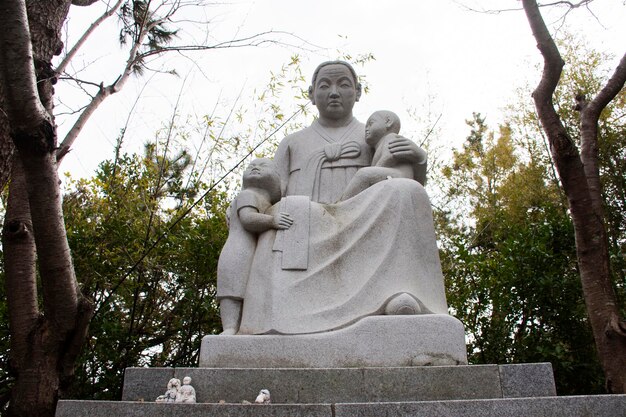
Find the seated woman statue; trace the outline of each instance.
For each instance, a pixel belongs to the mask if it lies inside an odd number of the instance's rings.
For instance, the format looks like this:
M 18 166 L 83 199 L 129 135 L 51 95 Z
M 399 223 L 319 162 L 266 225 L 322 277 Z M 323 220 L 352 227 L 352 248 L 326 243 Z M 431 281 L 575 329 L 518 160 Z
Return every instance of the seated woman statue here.
M 286 230 L 270 229 L 259 234 L 247 281 L 241 318 L 237 334 L 298 334 L 324 332 L 343 328 L 366 316 L 381 314 L 405 314 L 448 313 L 429 199 L 422 186 L 425 180 L 426 153 L 411 141 L 400 136 L 388 141 L 389 153 L 403 163 L 413 166 L 414 179 L 392 178 L 376 183 L 344 201 L 340 200 L 348 184 L 359 169 L 371 166 L 373 151 L 365 140 L 365 126 L 353 117 L 352 111 L 361 94 L 361 88 L 352 65 L 342 61 L 324 62 L 315 70 L 309 92 L 310 99 L 319 111 L 319 117 L 307 128 L 285 137 L 280 144 L 274 159 L 281 178 L 282 200 L 268 209 L 265 214 L 289 213 L 294 223 Z

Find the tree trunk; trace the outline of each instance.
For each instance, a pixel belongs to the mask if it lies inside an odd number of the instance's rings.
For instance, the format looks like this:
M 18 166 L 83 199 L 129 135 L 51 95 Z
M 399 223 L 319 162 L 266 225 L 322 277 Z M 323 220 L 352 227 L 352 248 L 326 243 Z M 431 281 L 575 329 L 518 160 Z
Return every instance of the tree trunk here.
M 74 364 L 85 338 L 93 309 L 91 304 L 81 296 L 74 274 L 62 216 L 59 183 L 56 168 L 56 153 L 53 146 L 40 154 L 29 154 L 22 149 L 28 151 L 30 142 L 41 143 L 36 149 L 41 149 L 42 138 L 19 136 L 17 142 L 20 155 L 16 156 L 9 191 L 9 198 L 3 233 L 3 242 L 5 261 L 5 281 L 10 322 L 11 340 L 11 366 L 17 378 L 12 391 L 9 409 L 9 416 L 53 416 L 59 395 L 67 385 L 73 374 Z M 36 246 L 43 299 L 43 314 L 39 312 L 35 271 Z M 42 142 L 49 143 L 49 137 Z
M 16 376 L 9 407 L 9 416 L 54 416 L 58 396 L 72 375 L 74 363 L 85 338 L 93 307 L 81 295 L 75 277 L 64 225 L 56 161 L 56 130 L 52 116 L 54 74 L 51 70 L 51 58 L 62 50 L 60 32 L 70 6 L 69 0 L 35 1 L 4 0 L 0 5 L 0 76 L 5 111 L 10 128 L 10 134 L 18 153 L 14 161 L 3 235 L 6 269 L 5 280 L 9 310 L 11 338 L 11 365 Z M 38 263 L 44 312 L 39 311 L 35 269 L 35 257 Z
M 11 139 L 10 134 L 9 120 L 4 110 L 5 108 L 3 97 L 4 97 L 2 81 L 0 83 L 0 193 L 3 191 L 9 180 L 11 169 L 11 163 L 14 150 L 14 145 Z
M 568 201 L 575 232 L 577 255 L 585 302 L 599 356 L 606 377 L 606 388 L 609 393 L 626 393 L 626 326 L 620 315 L 611 277 L 608 241 L 603 215 L 601 189 L 599 179 L 597 126 L 600 113 L 623 87 L 626 80 L 626 56 L 611 79 L 590 105 L 582 109 L 581 120 L 581 154 L 564 127 L 553 105 L 552 98 L 560 78 L 564 62 L 542 18 L 535 0 L 523 0 L 523 5 L 539 50 L 544 58 L 544 67 L 541 81 L 533 93 L 533 97 L 539 118 L 549 140 L 551 153 L 559 174 Z

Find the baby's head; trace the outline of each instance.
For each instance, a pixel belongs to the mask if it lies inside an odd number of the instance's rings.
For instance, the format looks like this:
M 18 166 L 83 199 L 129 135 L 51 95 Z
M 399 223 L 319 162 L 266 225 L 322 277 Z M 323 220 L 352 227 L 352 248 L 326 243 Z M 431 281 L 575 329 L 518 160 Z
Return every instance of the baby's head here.
M 272 159 L 264 158 L 257 158 L 250 163 L 243 174 L 243 189 L 250 188 L 250 187 L 259 188 L 268 191 L 270 195 L 270 201 L 273 204 L 279 201 L 281 197 L 281 180 L 276 165 Z
M 180 380 L 176 378 L 172 378 L 168 383 L 167 387 L 169 388 L 167 389 L 180 388 L 181 384 Z
M 400 119 L 395 113 L 385 110 L 381 110 L 373 113 L 368 119 L 365 128 L 365 139 L 368 145 L 375 146 L 381 138 L 390 133 L 394 133 L 398 134 L 400 130 Z

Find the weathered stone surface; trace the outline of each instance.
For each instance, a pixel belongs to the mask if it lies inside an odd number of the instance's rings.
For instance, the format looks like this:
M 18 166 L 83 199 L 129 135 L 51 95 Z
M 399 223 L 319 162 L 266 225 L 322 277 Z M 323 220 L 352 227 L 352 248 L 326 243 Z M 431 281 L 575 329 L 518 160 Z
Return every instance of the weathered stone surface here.
M 626 395 L 610 395 L 605 396 L 581 396 L 503 399 L 460 401 L 419 402 L 397 403 L 341 404 L 336 404 L 334 417 L 448 417 L 626 417 Z
M 338 331 L 314 334 L 298 335 L 275 335 L 235 336 L 213 335 L 204 337 L 201 345 L 199 367 L 235 368 L 282 368 L 289 367 L 312 368 L 353 367 L 384 367 L 467 364 L 463 324 L 454 317 L 442 314 L 427 315 L 389 316 L 376 316 L 366 317 L 353 325 Z
M 511 372 L 502 372 L 503 368 L 496 365 L 446 366 L 390 368 L 280 369 L 145 368 L 130 368 L 126 370 L 123 394 L 123 400 L 134 401 L 138 400 L 151 401 L 162 391 L 163 381 L 188 375 L 192 378 L 196 391 L 197 401 L 216 403 L 222 400 L 231 403 L 237 403 L 243 400 L 253 401 L 260 389 L 267 388 L 272 394 L 272 404 L 301 403 L 306 404 L 325 403 L 372 402 L 385 402 L 500 398 L 526 391 L 529 396 L 554 396 L 554 383 L 552 379 L 532 389 L 519 385 L 527 383 L 531 379 L 541 379 L 547 373 L 551 376 L 551 364 L 517 365 L 519 373 L 524 373 L 526 377 L 509 380 Z
M 272 405 L 255 404 L 247 405 L 223 404 L 163 404 L 132 402 L 60 401 L 57 408 L 56 417 L 227 417 L 375 417 L 383 416 L 390 417 L 564 417 L 626 417 L 626 395 L 607 395 L 601 396 L 551 397 L 480 400 L 352 404 Z
M 189 404 L 175 403 L 167 404 L 132 402 L 86 401 L 66 401 L 58 402 L 56 417 L 328 417 L 332 417 L 331 405 L 277 405 L 255 404 L 246 405 L 238 404 L 221 405 L 217 404 Z
M 556 396 L 556 389 L 551 364 L 547 363 L 539 363 L 537 364 L 519 364 L 499 365 L 499 371 L 502 385 L 503 397 L 507 398 L 522 397 L 551 396 Z

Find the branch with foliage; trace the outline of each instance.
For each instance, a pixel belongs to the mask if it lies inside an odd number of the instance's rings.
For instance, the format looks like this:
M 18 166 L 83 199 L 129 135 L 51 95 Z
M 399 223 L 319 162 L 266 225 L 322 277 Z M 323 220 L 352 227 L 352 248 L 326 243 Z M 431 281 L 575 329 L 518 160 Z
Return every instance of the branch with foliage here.
M 98 86 L 98 90 L 85 107 L 59 146 L 58 158 L 62 159 L 68 152 L 89 119 L 106 98 L 120 91 L 133 74 L 142 75 L 147 68 L 148 61 L 171 52 L 201 51 L 230 48 L 255 47 L 270 43 L 283 45 L 287 44 L 274 38 L 278 35 L 300 40 L 293 34 L 271 30 L 220 42 L 197 44 L 173 44 L 178 34 L 178 29 L 171 28 L 175 15 L 190 7 L 199 8 L 205 4 L 201 1 L 184 1 L 178 0 L 142 1 L 119 1 L 110 8 L 91 25 L 63 60 L 56 71 L 60 74 L 65 71 L 70 60 L 89 36 L 101 22 L 111 16 L 119 9 L 118 15 L 122 26 L 119 36 L 120 43 L 128 46 L 128 53 L 125 65 L 112 83 L 107 85 L 103 82 L 97 83 L 86 83 L 75 76 L 65 73 L 64 78 L 72 79 L 81 84 L 92 84 Z

